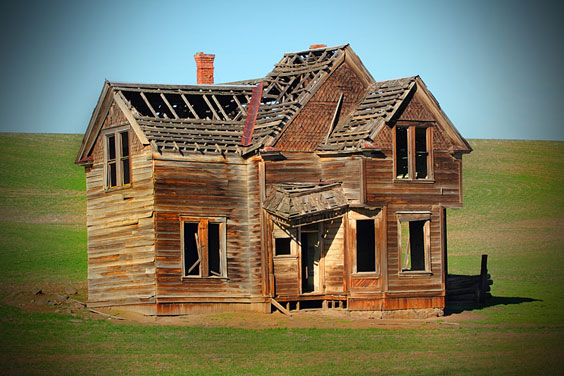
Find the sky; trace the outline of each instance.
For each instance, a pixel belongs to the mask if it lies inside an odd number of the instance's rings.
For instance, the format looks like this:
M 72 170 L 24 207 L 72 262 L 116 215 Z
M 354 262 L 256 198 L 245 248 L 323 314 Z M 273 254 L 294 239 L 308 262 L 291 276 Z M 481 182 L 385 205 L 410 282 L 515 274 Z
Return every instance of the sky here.
M 564 2 L 538 1 L 354 1 L 293 1 L 46 1 L 4 0 L 0 6 L 0 50 L 2 54 L 0 74 L 0 132 L 84 133 L 105 81 L 175 84 L 196 84 L 196 69 L 193 55 L 199 51 L 215 54 L 215 83 L 264 77 L 285 53 L 307 49 L 311 44 L 350 45 L 376 80 L 385 80 L 419 74 L 460 133 L 467 138 L 554 140 L 564 141 L 563 75 L 560 71 L 564 64 L 564 23 L 560 20 L 564 10 Z

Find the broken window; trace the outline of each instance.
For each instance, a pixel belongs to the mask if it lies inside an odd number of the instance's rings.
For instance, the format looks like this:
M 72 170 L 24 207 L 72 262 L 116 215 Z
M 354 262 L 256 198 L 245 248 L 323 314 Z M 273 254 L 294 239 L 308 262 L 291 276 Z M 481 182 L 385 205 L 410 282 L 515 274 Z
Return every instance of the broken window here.
M 376 272 L 376 253 L 374 223 L 373 218 L 368 220 L 356 220 L 356 266 L 357 272 Z
M 430 271 L 430 258 L 429 254 L 430 248 L 430 215 L 400 216 L 398 222 L 398 239 L 401 267 L 401 272 L 420 271 Z
M 120 186 L 128 186 L 131 182 L 129 143 L 128 130 L 121 131 L 115 131 L 106 134 L 105 139 L 106 183 L 105 182 L 106 188 L 112 188 Z
M 417 126 L 395 126 L 395 173 L 396 179 L 429 179 L 430 175 L 430 166 L 431 168 L 429 146 L 430 128 Z
M 225 244 L 226 230 L 225 218 L 194 218 L 182 217 L 182 233 L 183 275 L 189 277 L 224 277 L 227 275 L 226 270 L 226 248 Z

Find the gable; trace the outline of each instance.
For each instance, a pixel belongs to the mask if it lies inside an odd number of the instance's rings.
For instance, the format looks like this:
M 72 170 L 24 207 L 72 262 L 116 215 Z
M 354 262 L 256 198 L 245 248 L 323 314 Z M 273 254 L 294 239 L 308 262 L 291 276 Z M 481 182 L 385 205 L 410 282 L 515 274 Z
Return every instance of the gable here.
M 144 145 L 148 145 L 149 142 L 139 127 L 134 117 L 120 98 L 116 96 L 110 83 L 106 81 L 99 99 L 97 105 L 94 110 L 86 132 L 83 138 L 75 163 L 79 165 L 86 165 L 91 164 L 92 160 L 91 155 L 100 133 L 104 127 L 118 126 L 118 124 L 130 126 L 138 140 Z
M 320 145 L 318 150 L 324 152 L 358 152 L 363 150 L 366 144 L 374 140 L 376 135 L 385 128 L 385 124 L 390 122 L 394 117 L 397 111 L 403 104 L 410 93 L 414 90 L 416 77 L 408 77 L 400 79 L 376 82 L 369 86 L 360 102 L 355 106 L 354 110 L 349 116 L 339 123 L 326 142 Z M 369 147 L 374 148 L 374 144 Z
M 109 108 L 106 116 L 103 121 L 99 132 L 91 152 L 89 155 L 93 164 L 104 162 L 104 137 L 100 136 L 104 133 L 104 130 L 113 128 L 131 125 L 124 113 L 114 100 Z M 130 154 L 135 155 L 140 153 L 144 146 L 134 132 L 130 128 L 129 136 Z
M 351 59 L 346 60 L 334 70 L 292 121 L 283 131 L 275 145 L 278 150 L 285 151 L 315 151 L 319 145 L 326 140 L 333 127 L 337 124 L 339 120 L 347 117 L 364 95 L 371 77 L 364 77 Z
M 417 123 L 430 125 L 433 129 L 433 149 L 437 150 L 453 152 L 467 153 L 472 150 L 466 140 L 462 138 L 426 87 L 420 78 L 417 78 L 415 88 L 406 98 L 395 114 L 386 125 L 380 128 L 373 138 L 372 147 L 380 149 L 392 149 L 392 135 L 391 128 L 396 124 L 402 124 L 404 125 Z

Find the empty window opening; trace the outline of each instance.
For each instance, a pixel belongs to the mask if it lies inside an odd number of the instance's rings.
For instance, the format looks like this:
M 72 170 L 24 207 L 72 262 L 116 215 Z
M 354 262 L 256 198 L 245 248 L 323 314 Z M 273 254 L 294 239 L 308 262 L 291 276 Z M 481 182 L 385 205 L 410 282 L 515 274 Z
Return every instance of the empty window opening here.
M 220 219 L 208 219 L 188 218 L 184 217 L 182 222 L 183 240 L 182 248 L 183 260 L 183 275 L 186 277 L 226 277 L 225 222 Z
M 184 225 L 184 264 L 185 275 L 194 276 L 200 276 L 201 254 L 201 250 L 199 249 L 198 228 L 198 224 L 185 222 Z
M 122 132 L 109 133 L 106 137 L 106 188 L 112 188 L 130 184 L 131 180 L 129 148 L 129 139 L 127 130 Z
M 290 255 L 291 253 L 291 239 L 292 238 L 289 237 L 285 238 L 276 238 L 275 241 L 275 255 L 277 256 L 286 255 Z
M 416 175 L 416 179 L 423 179 L 427 178 L 428 172 L 428 162 L 427 139 L 427 128 L 415 128 L 415 157 Z
M 116 158 L 115 135 L 110 135 L 108 138 L 108 158 L 107 162 L 108 170 L 108 183 L 107 183 L 109 187 L 113 187 L 117 186 L 117 173 Z
M 221 276 L 220 238 L 220 225 L 217 223 L 209 223 L 208 228 L 208 255 L 209 275 L 217 276 Z
M 357 272 L 376 272 L 376 258 L 375 235 L 375 229 L 374 220 L 356 220 L 357 227 L 356 238 L 357 245 L 356 252 L 356 260 Z
M 121 144 L 121 165 L 123 181 L 123 185 L 126 185 L 130 183 L 130 174 L 129 151 L 129 147 L 128 132 L 120 132 Z
M 428 221 L 426 220 L 400 221 L 401 230 L 400 235 L 401 259 L 401 271 L 423 271 L 427 270 L 426 265 L 426 251 L 428 247 L 426 243 L 426 234 L 428 230 Z
M 395 167 L 396 179 L 430 179 L 430 166 L 431 168 L 429 141 L 430 128 L 417 126 L 396 126 L 395 131 Z
M 409 177 L 408 162 L 408 128 L 402 127 L 397 127 L 396 132 L 396 177 L 399 179 L 405 179 Z

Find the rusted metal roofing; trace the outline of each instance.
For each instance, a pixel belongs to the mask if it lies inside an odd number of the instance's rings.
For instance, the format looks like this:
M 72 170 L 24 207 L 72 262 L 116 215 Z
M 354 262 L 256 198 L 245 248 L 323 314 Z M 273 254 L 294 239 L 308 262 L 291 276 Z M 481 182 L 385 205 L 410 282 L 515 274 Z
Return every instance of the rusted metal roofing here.
M 362 149 L 366 141 L 372 141 L 374 137 L 380 129 L 394 114 L 398 108 L 409 94 L 410 90 L 414 87 L 417 76 L 378 82 L 373 83 L 367 91 L 363 99 L 350 116 L 342 121 L 335 129 L 328 138 L 326 142 L 319 145 L 318 150 L 323 151 L 354 151 Z
M 288 184 L 274 185 L 272 191 L 266 199 L 264 203 L 265 210 L 272 214 L 278 222 L 291 227 L 300 226 L 338 217 L 344 214 L 348 207 L 348 203 L 340 183 L 298 184 L 294 183 Z

